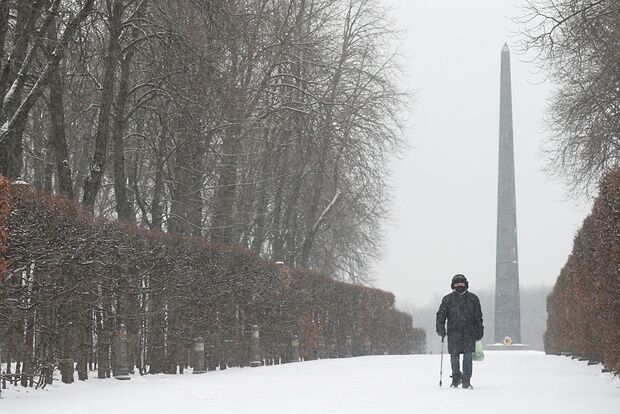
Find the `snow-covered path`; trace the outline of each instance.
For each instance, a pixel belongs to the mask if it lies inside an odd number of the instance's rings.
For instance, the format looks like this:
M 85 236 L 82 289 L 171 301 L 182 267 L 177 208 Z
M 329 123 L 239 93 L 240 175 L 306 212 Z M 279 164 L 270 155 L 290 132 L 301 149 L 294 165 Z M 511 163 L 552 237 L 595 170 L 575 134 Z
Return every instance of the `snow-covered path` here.
M 600 366 L 591 366 L 565 357 L 547 356 L 538 352 L 486 352 L 486 361 L 474 363 L 473 390 L 451 389 L 446 386 L 449 382 L 449 359 L 444 359 L 444 388 L 439 388 L 439 355 L 381 356 L 315 361 L 270 367 L 235 369 L 198 375 L 133 377 L 132 381 L 94 380 L 67 385 L 57 383 L 48 389 L 35 391 L 12 387 L 4 392 L 0 401 L 0 412 L 110 414 L 115 413 L 148 414 L 201 412 L 206 413 L 314 413 L 464 413 L 489 414 L 493 413 L 562 414 L 583 413 L 620 414 L 620 379 L 601 373 Z

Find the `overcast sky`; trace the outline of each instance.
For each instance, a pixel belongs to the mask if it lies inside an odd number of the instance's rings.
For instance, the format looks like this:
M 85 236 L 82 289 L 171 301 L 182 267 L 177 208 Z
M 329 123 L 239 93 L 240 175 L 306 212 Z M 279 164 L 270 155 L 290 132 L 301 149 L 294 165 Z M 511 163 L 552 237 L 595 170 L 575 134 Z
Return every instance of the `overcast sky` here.
M 504 42 L 515 45 L 511 34 L 518 28 L 508 17 L 518 13 L 519 0 L 479 0 L 466 2 L 461 0 L 383 0 L 393 8 L 400 27 L 407 29 L 401 48 L 407 73 L 406 87 L 415 91 L 416 101 L 407 116 L 406 140 L 411 147 L 401 160 L 394 162 L 391 182 L 394 188 L 393 223 L 387 226 L 384 258 L 377 267 L 377 287 L 395 292 L 398 303 L 424 306 L 435 303 L 440 296 L 449 293 L 450 278 L 457 273 L 464 273 L 470 281 L 470 290 L 494 288 L 495 258 L 500 55 Z M 589 210 L 589 201 L 568 199 L 564 186 L 542 171 L 545 164 L 540 148 L 546 136 L 542 120 L 551 86 L 530 62 L 515 53 L 512 49 L 512 79 L 520 285 L 553 285 L 572 248 L 573 237 Z

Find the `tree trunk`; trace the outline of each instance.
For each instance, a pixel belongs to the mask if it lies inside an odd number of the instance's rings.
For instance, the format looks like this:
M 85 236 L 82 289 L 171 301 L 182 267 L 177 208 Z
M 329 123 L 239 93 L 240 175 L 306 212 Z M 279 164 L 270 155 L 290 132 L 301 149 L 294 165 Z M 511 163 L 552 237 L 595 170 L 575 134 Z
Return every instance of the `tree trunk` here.
M 19 73 L 25 63 L 25 59 L 34 26 L 35 8 L 31 11 L 25 2 L 15 2 L 16 15 L 14 32 L 15 36 L 13 40 L 14 47 L 7 65 L 8 72 L 2 84 L 2 99 L 9 88 L 13 87 L 9 94 L 11 99 L 5 102 L 2 108 L 3 112 L 1 122 L 11 118 L 15 113 L 21 100 L 24 81 L 16 82 Z M 0 146 L 0 173 L 4 173 L 8 178 L 17 178 L 21 175 L 23 148 L 22 139 L 25 124 L 12 130 L 3 146 Z M 40 9 L 41 5 L 39 3 L 36 7 Z
M 88 379 L 88 363 L 91 344 L 90 317 L 90 313 L 85 310 L 87 309 L 81 309 L 78 313 L 77 339 L 78 343 L 77 369 L 78 373 L 78 379 L 83 381 Z
M 285 177 L 286 168 L 287 164 L 286 159 L 287 154 L 284 148 L 281 148 L 278 158 L 278 176 L 279 178 L 274 198 L 273 219 L 271 241 L 271 259 L 275 261 L 281 261 L 283 258 L 283 234 L 281 226 L 282 220 L 282 213 L 284 194 L 284 190 L 288 180 Z
M 299 264 L 303 267 L 307 267 L 307 266 L 317 229 L 315 223 L 318 219 L 318 212 L 319 204 L 323 189 L 324 173 L 323 168 L 323 163 L 320 162 L 318 174 L 318 182 L 315 189 L 306 221 L 306 226 L 304 240 L 301 251 L 301 255 Z
M 273 145 L 270 141 L 269 129 L 265 131 L 264 140 L 265 141 L 263 158 L 261 164 L 260 173 L 258 177 L 259 183 L 257 183 L 258 191 L 258 200 L 256 206 L 254 223 L 252 227 L 252 241 L 250 249 L 260 255 L 265 238 L 266 219 L 268 202 L 268 189 L 271 183 L 266 179 L 270 174 L 270 169 L 273 161 L 272 160 L 274 156 L 273 152 Z
M 35 107 L 31 113 L 31 129 L 30 138 L 32 143 L 33 155 L 33 163 L 32 167 L 33 173 L 33 185 L 37 191 L 45 191 L 45 170 L 47 166 L 47 154 L 45 141 L 41 132 L 43 130 L 44 124 L 42 119 L 43 113 Z
M 202 199 L 201 195 L 202 181 L 203 143 L 191 126 L 187 128 L 188 120 L 178 120 L 177 131 L 188 136 L 177 140 L 178 144 L 175 149 L 175 161 L 173 167 L 174 182 L 171 186 L 172 201 L 170 210 L 169 231 L 182 234 L 201 236 L 202 230 Z
M 222 146 L 222 152 L 221 159 L 218 169 L 218 177 L 217 186 L 214 197 L 214 204 L 211 228 L 211 238 L 214 242 L 228 244 L 232 243 L 234 198 L 236 194 L 238 159 L 241 147 L 241 129 L 238 125 L 227 128 Z
M 32 88 L 23 100 L 18 100 L 17 96 L 27 77 L 29 64 L 24 63 L 16 79 L 13 83 L 15 87 L 9 90 L 8 96 L 4 96 L 2 107 L 0 111 L 0 123 L 4 124 L 0 131 L 0 172 L 10 177 L 18 176 L 21 165 L 21 137 L 30 111 L 49 82 L 52 74 L 60 63 L 67 45 L 72 38 L 79 25 L 86 17 L 92 8 L 94 0 L 86 0 L 79 13 L 72 18 L 64 30 L 62 38 L 58 43 L 45 67 L 38 76 Z M 11 107 L 13 103 L 21 101 L 16 110 L 11 116 L 7 116 L 7 108 Z M 46 29 L 55 13 L 49 13 L 42 25 L 41 29 Z M 26 54 L 25 61 L 34 59 L 35 53 L 33 48 L 30 54 Z M 53 6 L 57 7 L 59 1 L 55 1 Z M 6 150 L 14 145 L 11 151 Z M 20 138 L 19 142 L 15 142 L 16 138 Z M 4 81 L 0 83 L 4 88 Z
M 153 230 L 162 230 L 163 218 L 162 200 L 164 188 L 164 162 L 165 140 L 167 133 L 166 127 L 164 125 L 160 136 L 160 140 L 156 162 L 156 169 L 153 195 L 150 209 L 151 217 L 151 223 L 150 228 Z
M 50 146 L 53 150 L 56 167 L 57 179 L 57 187 L 60 194 L 72 199 L 74 196 L 72 180 L 72 173 L 69 161 L 69 156 L 65 132 L 64 110 L 63 99 L 63 88 L 61 72 L 63 66 L 59 65 L 55 71 L 51 74 L 49 85 L 49 96 L 48 107 L 51 125 L 50 138 Z M 48 28 L 48 35 L 52 43 L 57 42 L 57 29 L 55 23 Z
M 95 138 L 95 150 L 89 172 L 84 181 L 83 190 L 84 188 L 82 203 L 89 212 L 94 212 L 94 205 L 98 194 L 101 187 L 101 183 L 106 164 L 107 152 L 107 146 L 109 138 L 109 129 L 110 111 L 112 104 L 113 97 L 115 72 L 118 60 L 119 46 L 119 39 L 121 31 L 123 8 L 123 0 L 113 0 L 110 12 L 109 23 L 109 38 L 105 62 L 100 103 L 99 108 L 97 127 Z
M 10 7 L 12 2 L 9 0 L 0 0 L 0 68 L 4 65 L 3 59 L 5 55 L 5 44 L 6 36 L 9 26 L 9 17 Z
M 294 265 L 296 230 L 294 228 L 297 222 L 297 218 L 295 217 L 298 207 L 298 203 L 302 188 L 304 175 L 302 170 L 300 168 L 293 180 L 293 186 L 287 199 L 285 211 L 282 223 L 283 237 L 283 243 L 282 256 L 279 260 L 287 259 L 289 265 Z
M 113 132 L 114 154 L 114 180 L 116 208 L 119 220 L 135 223 L 136 219 L 132 203 L 129 198 L 126 188 L 132 188 L 127 182 L 125 170 L 124 145 L 125 115 L 125 107 L 129 96 L 130 82 L 130 74 L 131 65 L 136 48 L 136 44 L 134 43 L 126 49 L 126 53 L 121 63 L 121 70 L 114 122 Z M 147 7 L 147 1 L 145 0 L 138 6 L 134 17 L 138 19 L 142 17 Z M 135 41 L 139 36 L 140 32 L 138 28 L 134 27 L 132 31 L 132 40 Z
M 133 57 L 133 49 L 132 47 L 122 61 L 118 95 L 116 102 L 116 110 L 113 129 L 114 157 L 114 184 L 117 216 L 120 221 L 135 221 L 135 216 L 133 213 L 133 208 L 128 201 L 127 192 L 127 180 L 125 172 L 124 144 L 125 108 L 128 96 L 131 61 Z

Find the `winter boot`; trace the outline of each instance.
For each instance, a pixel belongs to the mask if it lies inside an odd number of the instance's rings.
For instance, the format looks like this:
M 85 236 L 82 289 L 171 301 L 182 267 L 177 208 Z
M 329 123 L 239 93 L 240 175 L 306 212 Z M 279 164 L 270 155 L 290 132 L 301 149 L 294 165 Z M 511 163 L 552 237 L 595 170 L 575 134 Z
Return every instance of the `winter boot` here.
M 473 388 L 470 382 L 470 378 L 468 377 L 463 377 L 462 380 L 462 388 L 465 389 L 473 389 Z
M 452 379 L 452 382 L 450 386 L 456 388 L 461 384 L 461 382 L 462 374 L 458 373 L 451 375 Z

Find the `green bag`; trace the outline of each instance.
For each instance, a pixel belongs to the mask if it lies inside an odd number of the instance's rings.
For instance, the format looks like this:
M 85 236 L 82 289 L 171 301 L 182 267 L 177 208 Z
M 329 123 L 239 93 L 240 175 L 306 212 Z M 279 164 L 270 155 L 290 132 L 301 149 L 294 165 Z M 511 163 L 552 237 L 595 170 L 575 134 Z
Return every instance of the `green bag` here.
M 475 351 L 473 355 L 473 360 L 476 361 L 483 361 L 484 359 L 484 354 L 483 345 L 481 341 L 476 341 L 475 347 Z

